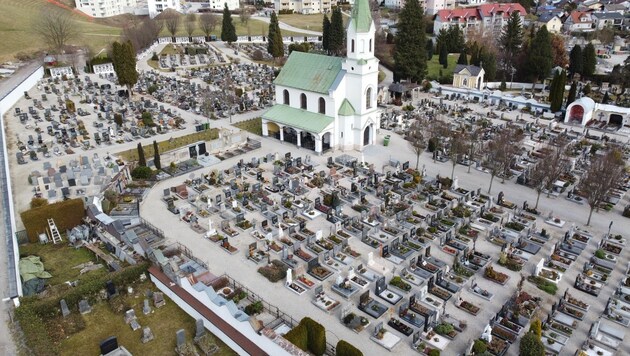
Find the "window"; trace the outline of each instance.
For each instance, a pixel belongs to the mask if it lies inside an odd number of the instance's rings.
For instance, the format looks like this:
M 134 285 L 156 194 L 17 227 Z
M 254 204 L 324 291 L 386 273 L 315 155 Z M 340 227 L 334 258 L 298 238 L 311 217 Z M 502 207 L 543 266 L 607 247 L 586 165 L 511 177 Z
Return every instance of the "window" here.
M 368 88 L 366 92 L 366 98 L 365 96 L 366 104 L 366 108 L 368 109 L 372 107 L 372 89 L 370 88 Z
M 319 113 L 321 114 L 325 114 L 326 112 L 326 103 L 324 98 L 322 97 L 320 97 L 319 100 Z
M 301 109 L 307 109 L 307 99 L 305 94 L 303 92 L 300 97 L 300 101 L 301 103 L 300 105 Z
M 285 89 L 283 92 L 283 103 L 286 105 L 290 105 L 290 99 L 288 90 Z
M 353 38 L 351 41 L 351 53 L 354 53 L 355 49 L 355 42 Z
M 369 50 L 371 53 L 372 49 L 372 39 L 370 39 L 369 42 Z

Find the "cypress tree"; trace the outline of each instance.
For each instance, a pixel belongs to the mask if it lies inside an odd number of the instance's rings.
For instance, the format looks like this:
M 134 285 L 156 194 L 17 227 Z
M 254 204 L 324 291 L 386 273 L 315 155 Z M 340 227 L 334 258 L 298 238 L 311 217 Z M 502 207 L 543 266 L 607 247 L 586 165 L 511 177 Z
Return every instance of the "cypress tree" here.
M 274 59 L 284 56 L 284 49 L 282 37 L 277 17 L 274 10 L 271 16 L 268 34 L 268 44 L 267 48 L 268 52 Z
M 602 99 L 602 104 L 608 104 L 610 100 L 609 94 L 607 90 L 603 98 Z
M 228 8 L 226 2 L 223 12 L 222 26 L 221 35 L 221 40 L 225 42 L 231 43 L 237 41 L 237 37 L 235 28 L 232 19 L 231 14 Z
M 340 54 L 343 50 L 345 43 L 345 29 L 343 23 L 343 19 L 340 7 L 336 7 L 333 11 L 331 18 L 331 28 L 329 40 L 329 46 L 331 51 L 336 55 Z
M 146 166 L 146 161 L 143 148 L 140 142 L 137 144 L 138 158 L 138 162 L 139 166 L 147 167 Z
M 114 42 L 112 46 L 112 60 L 119 84 L 126 86 L 130 93 L 130 96 L 132 93 L 132 88 L 136 83 L 138 79 L 138 73 L 136 69 L 136 53 L 130 41 L 127 41 L 122 43 Z
M 448 50 L 447 45 L 443 44 L 440 45 L 439 59 L 439 63 L 443 65 L 444 69 L 448 67 Z
M 582 75 L 589 77 L 593 75 L 595 71 L 597 61 L 596 56 L 595 48 L 592 43 L 588 43 L 585 47 L 583 51 L 583 70 Z
M 527 59 L 527 63 L 533 80 L 532 92 L 534 89 L 535 85 L 539 80 L 544 79 L 549 75 L 552 67 L 553 56 L 551 44 L 551 38 L 549 33 L 545 26 L 542 26 L 537 32 L 531 44 Z
M 330 52 L 330 46 L 331 24 L 329 19 L 328 18 L 327 14 L 325 14 L 324 17 L 323 21 L 322 40 L 322 46 L 324 50 L 328 53 Z
M 161 163 L 160 158 L 159 147 L 156 141 L 154 139 L 153 143 L 154 153 L 154 164 L 157 170 L 161 169 Z
M 579 45 L 575 45 L 571 51 L 570 53 L 569 60 L 569 70 L 572 76 L 577 73 L 582 73 L 583 69 L 583 57 L 581 48 Z
M 471 59 L 470 57 L 469 63 L 472 65 L 479 66 L 480 62 L 480 50 L 478 45 L 475 41 L 470 47 Z
M 479 63 L 475 65 L 484 67 L 485 73 L 485 80 L 490 81 L 494 81 L 496 74 L 496 57 L 494 53 L 489 50 L 485 49 L 480 49 L 479 54 Z
M 468 61 L 466 52 L 465 51 L 461 51 L 459 56 L 458 59 L 457 64 L 468 65 Z
M 549 98 L 550 104 L 550 108 L 551 112 L 556 112 L 560 110 L 562 105 L 564 93 L 564 77 L 565 75 L 563 70 L 561 73 L 556 73 L 553 78 L 550 90 Z
M 427 54 L 427 60 L 431 60 L 432 57 L 434 53 L 434 48 L 433 41 L 431 40 L 427 40 L 426 46 Z
M 574 81 L 573 81 L 568 94 L 566 105 L 567 107 L 574 101 L 575 101 L 577 93 L 577 83 Z
M 426 35 L 424 17 L 423 11 L 418 0 L 407 0 L 399 15 L 398 30 L 395 39 L 394 59 L 398 76 L 417 83 L 423 80 L 427 72 L 426 53 Z

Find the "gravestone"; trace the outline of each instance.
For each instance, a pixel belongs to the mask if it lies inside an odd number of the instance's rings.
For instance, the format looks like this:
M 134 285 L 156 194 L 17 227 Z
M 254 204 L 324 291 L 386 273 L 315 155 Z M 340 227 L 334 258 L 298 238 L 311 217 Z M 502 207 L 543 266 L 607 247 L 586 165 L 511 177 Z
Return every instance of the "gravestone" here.
M 112 281 L 111 280 L 106 282 L 106 287 L 108 298 L 108 299 L 112 297 L 117 294 L 117 291 Z
M 148 298 L 144 300 L 143 310 L 143 314 L 146 315 L 150 313 L 151 313 L 151 309 Z
M 196 331 L 195 338 L 198 338 L 204 335 L 206 331 L 203 321 L 203 319 L 196 319 Z
M 150 328 L 151 327 L 144 327 L 143 330 L 142 334 L 141 341 L 143 344 L 148 342 L 154 339 L 154 336 Z
M 131 320 L 130 324 L 129 324 L 133 331 L 135 331 L 141 328 L 141 327 L 137 319 L 138 318 L 133 318 L 135 319 Z
M 87 300 L 84 299 L 80 301 L 78 305 L 79 309 L 79 312 L 82 314 L 87 314 L 91 312 L 92 310 Z
M 118 347 L 117 339 L 114 335 L 102 341 L 101 342 L 99 346 L 100 346 L 100 351 L 101 355 L 106 355 L 114 351 L 119 348 Z
M 155 292 L 157 293 L 154 293 L 153 298 L 154 306 L 157 308 L 159 308 L 165 305 L 165 301 L 164 298 L 163 293 L 159 292 Z
M 132 320 L 136 318 L 135 311 L 134 309 L 130 309 L 125 312 L 125 314 L 124 319 L 126 324 L 129 324 Z
M 178 346 L 178 348 L 185 344 L 186 340 L 185 335 L 185 330 L 183 329 L 181 329 L 176 332 L 177 348 Z
M 69 310 L 66 302 L 65 299 L 62 299 L 60 302 L 61 309 L 62 313 L 62 315 L 64 318 L 68 316 L 70 314 L 70 310 Z

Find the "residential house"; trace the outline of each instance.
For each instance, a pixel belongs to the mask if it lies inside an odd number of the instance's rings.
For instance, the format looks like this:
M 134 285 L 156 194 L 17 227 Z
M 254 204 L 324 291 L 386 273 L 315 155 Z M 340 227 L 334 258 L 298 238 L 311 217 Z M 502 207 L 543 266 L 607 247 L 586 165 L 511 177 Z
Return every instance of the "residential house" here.
M 465 33 L 471 29 L 478 29 L 487 34 L 498 36 L 507 22 L 511 14 L 516 11 L 520 14 L 522 23 L 527 13 L 523 6 L 517 3 L 506 3 L 504 4 L 485 4 L 475 7 L 453 9 L 451 10 L 439 10 L 434 19 L 434 34 L 443 28 L 447 29 L 454 25 L 459 25 Z
M 437 14 L 438 11 L 446 9 L 452 9 L 454 8 L 456 3 L 455 0 L 426 0 L 425 14 L 428 15 L 433 15 Z
M 540 15 L 537 21 L 537 25 L 540 27 L 545 26 L 550 33 L 560 33 L 563 27 L 562 21 L 557 13 L 552 12 L 548 12 Z
M 134 9 L 137 5 L 136 0 L 75 0 L 75 5 L 76 9 L 92 17 L 99 18 L 109 17 L 129 13 L 134 13 Z
M 600 30 L 604 28 L 609 27 L 617 30 L 621 30 L 624 20 L 624 16 L 616 12 L 595 12 L 591 14 L 591 16 L 594 22 L 596 29 Z
M 595 26 L 590 12 L 574 10 L 568 17 L 565 22 L 563 27 L 565 31 L 572 32 L 578 32 L 593 31 Z
M 148 9 L 148 13 L 151 19 L 155 17 L 167 9 L 171 9 L 181 13 L 181 4 L 179 0 L 148 0 L 147 3 Z
M 287 11 L 293 11 L 294 13 L 307 14 L 330 13 L 333 7 L 337 6 L 337 0 L 274 0 L 274 7 L 276 12 Z

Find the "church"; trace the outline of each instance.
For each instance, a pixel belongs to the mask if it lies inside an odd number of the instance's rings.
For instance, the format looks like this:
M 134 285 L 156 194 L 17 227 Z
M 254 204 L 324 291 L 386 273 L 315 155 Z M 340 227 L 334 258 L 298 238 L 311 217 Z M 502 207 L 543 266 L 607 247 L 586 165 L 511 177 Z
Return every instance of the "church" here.
M 331 149 L 361 151 L 365 146 L 374 144 L 377 130 L 380 126 L 380 114 L 377 107 L 378 60 L 374 55 L 374 45 L 375 27 L 371 15 L 368 0 L 356 0 L 348 25 L 346 44 L 347 55 L 345 58 L 293 51 L 274 82 L 276 102 L 262 117 L 262 136 L 270 136 L 316 152 L 320 154 Z

